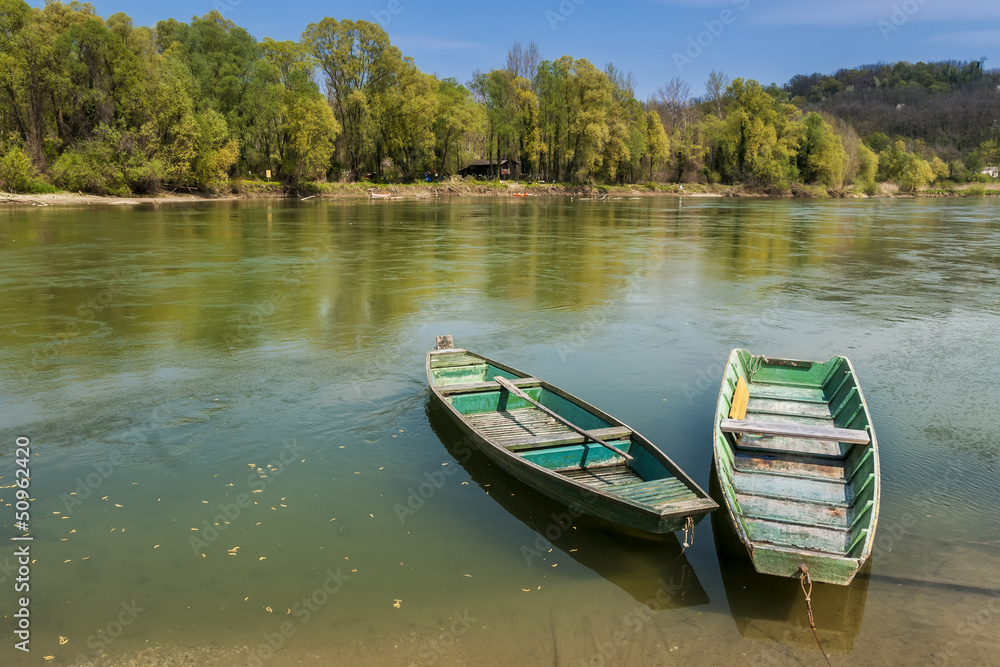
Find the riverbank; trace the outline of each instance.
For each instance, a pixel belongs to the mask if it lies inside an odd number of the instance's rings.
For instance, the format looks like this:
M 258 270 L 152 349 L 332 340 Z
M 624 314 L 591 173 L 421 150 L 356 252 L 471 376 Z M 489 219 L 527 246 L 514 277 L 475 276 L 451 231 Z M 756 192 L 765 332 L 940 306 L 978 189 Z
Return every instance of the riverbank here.
M 1000 195 L 1000 184 L 973 184 L 953 189 L 929 189 L 914 193 L 901 193 L 883 183 L 873 195 L 849 189 L 834 190 L 815 186 L 796 185 L 788 191 L 776 192 L 737 186 L 690 184 L 612 186 L 595 186 L 571 184 L 539 184 L 535 183 L 463 181 L 457 179 L 451 182 L 431 184 L 424 183 L 381 185 L 366 183 L 311 183 L 297 189 L 287 189 L 277 183 L 255 182 L 236 182 L 213 192 L 178 194 L 174 192 L 156 195 L 121 197 L 91 195 L 68 192 L 45 194 L 16 194 L 0 192 L 0 204 L 43 206 L 60 205 L 117 205 L 160 204 L 255 199 L 349 199 L 370 198 L 373 194 L 388 195 L 387 199 L 427 199 L 441 197 L 570 197 L 593 200 L 657 197 L 814 198 L 869 198 L 956 197 Z

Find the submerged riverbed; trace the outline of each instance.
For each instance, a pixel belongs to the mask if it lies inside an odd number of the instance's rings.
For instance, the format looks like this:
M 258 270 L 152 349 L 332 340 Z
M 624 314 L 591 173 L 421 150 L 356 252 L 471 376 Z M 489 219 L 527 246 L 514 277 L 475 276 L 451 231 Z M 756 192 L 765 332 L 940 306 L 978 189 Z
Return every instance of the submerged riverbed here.
M 711 478 L 711 424 L 723 363 L 734 346 L 773 356 L 824 360 L 835 353 L 850 356 L 869 403 L 881 450 L 883 497 L 874 557 L 851 587 L 817 585 L 813 598 L 820 639 L 837 664 L 986 664 L 995 656 L 1000 625 L 1000 537 L 995 406 L 1000 402 L 996 344 L 1000 321 L 1000 214 L 992 200 L 821 201 L 705 199 L 590 201 L 539 198 L 518 200 L 236 202 L 0 210 L 0 526 L 14 536 L 16 437 L 31 439 L 31 655 L 15 650 L 13 634 L 0 649 L 2 664 L 136 664 L 555 665 L 821 664 L 797 582 L 756 576 L 743 557 L 725 554 L 725 516 L 703 521 L 684 553 L 677 539 L 626 539 L 579 519 L 497 472 L 430 403 L 423 362 L 437 335 L 547 380 L 617 416 L 655 442 L 705 489 Z M 14 628 L 16 542 L 0 547 L 0 594 L 9 630 Z

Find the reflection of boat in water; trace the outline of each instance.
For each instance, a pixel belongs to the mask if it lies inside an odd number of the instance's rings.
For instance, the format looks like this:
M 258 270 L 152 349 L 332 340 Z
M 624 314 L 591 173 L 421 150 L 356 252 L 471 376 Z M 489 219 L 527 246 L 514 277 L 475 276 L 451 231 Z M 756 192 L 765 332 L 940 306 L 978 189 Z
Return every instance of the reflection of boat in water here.
M 431 426 L 449 452 L 463 467 L 474 481 L 507 511 L 538 534 L 538 539 L 521 547 L 527 562 L 540 564 L 551 548 L 562 552 L 623 590 L 639 602 L 655 610 L 708 604 L 709 600 L 674 533 L 647 537 L 624 534 L 610 522 L 584 515 L 573 517 L 565 507 L 501 472 L 484 454 L 469 444 L 462 432 L 436 401 L 428 400 L 427 413 Z
M 726 515 L 718 511 L 711 517 L 721 575 L 731 613 L 742 638 L 800 648 L 817 650 L 816 640 L 810 627 L 802 588 L 799 580 L 758 573 Z M 819 641 L 828 653 L 846 654 L 850 652 L 861 627 L 872 565 L 871 557 L 848 586 L 816 582 L 811 595 L 812 605 Z M 721 492 L 713 470 L 709 492 L 719 499 Z

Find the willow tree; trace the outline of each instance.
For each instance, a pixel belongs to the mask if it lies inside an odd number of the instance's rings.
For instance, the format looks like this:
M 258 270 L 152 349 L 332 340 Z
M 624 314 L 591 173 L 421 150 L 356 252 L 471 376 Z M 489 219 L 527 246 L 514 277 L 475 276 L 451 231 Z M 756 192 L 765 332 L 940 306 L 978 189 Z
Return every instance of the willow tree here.
M 316 60 L 323 75 L 328 100 L 342 129 L 339 139 L 339 150 L 345 163 L 355 177 L 359 177 L 366 168 L 377 169 L 376 150 L 380 130 L 379 121 L 385 119 L 378 112 L 387 108 L 386 98 L 399 84 L 399 80 L 405 69 L 402 55 L 399 49 L 391 45 L 388 35 L 379 25 L 365 21 L 338 20 L 328 17 L 317 23 L 309 24 L 303 33 L 302 40 Z
M 254 80 L 263 87 L 261 98 L 267 101 L 259 106 L 252 128 L 252 154 L 259 163 L 258 169 L 272 168 L 281 180 L 294 186 L 304 180 L 319 180 L 324 178 L 335 149 L 335 140 L 340 130 L 340 126 L 311 76 L 316 64 L 304 45 L 290 41 L 276 41 L 266 38 L 261 45 L 262 58 L 255 71 Z
M 796 177 L 798 171 L 794 162 L 802 132 L 802 124 L 797 120 L 801 113 L 795 106 L 776 99 L 756 81 L 739 79 L 734 80 L 727 91 L 728 104 L 719 142 L 719 155 L 723 176 L 732 182 L 744 182 L 754 180 L 768 186 L 783 185 Z
M 811 112 L 803 119 L 804 131 L 797 155 L 797 162 L 802 180 L 807 183 L 821 183 L 829 188 L 838 188 L 843 185 L 847 155 L 840 137 L 834 133 L 833 129 L 817 112 Z

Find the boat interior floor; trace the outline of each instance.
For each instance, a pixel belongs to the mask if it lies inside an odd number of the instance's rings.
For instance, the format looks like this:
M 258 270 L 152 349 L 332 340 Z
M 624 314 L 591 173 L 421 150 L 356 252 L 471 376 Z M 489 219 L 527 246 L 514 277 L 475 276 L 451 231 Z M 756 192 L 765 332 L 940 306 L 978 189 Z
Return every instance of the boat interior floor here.
M 573 480 L 629 500 L 658 507 L 662 507 L 677 502 L 696 499 L 697 497 L 681 480 L 672 477 L 661 479 L 646 481 L 625 465 L 616 465 L 596 468 L 571 469 L 559 472 Z
M 804 438 L 743 435 L 735 451 L 733 485 L 743 511 L 749 537 L 753 540 L 791 548 L 806 548 L 843 556 L 850 550 L 854 516 L 851 508 L 852 490 L 845 468 L 848 445 Z M 820 389 L 751 383 L 746 421 L 779 421 L 820 426 L 834 426 L 834 419 Z

